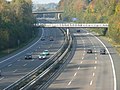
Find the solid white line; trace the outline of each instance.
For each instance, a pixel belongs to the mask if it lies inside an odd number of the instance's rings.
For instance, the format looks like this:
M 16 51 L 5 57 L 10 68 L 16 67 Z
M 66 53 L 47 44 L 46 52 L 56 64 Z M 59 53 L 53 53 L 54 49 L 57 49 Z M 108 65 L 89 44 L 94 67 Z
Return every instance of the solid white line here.
M 3 77 L 1 78 L 0 79 L 1 80 L 5 78 Z
M 116 79 L 115 67 L 114 66 L 113 59 L 108 49 L 102 41 L 97 37 L 92 34 L 91 35 L 93 36 L 102 44 L 107 51 L 112 65 L 113 74 L 114 80 L 114 90 L 118 89 L 117 88 Z
M 42 35 L 37 42 L 36 42 L 32 45 L 26 49 L 12 56 L 11 57 L 4 60 L 0 62 L 1 63 L 2 63 L 9 60 L 10 59 L 24 52 L 32 47 L 37 43 L 39 42 L 44 33 L 43 27 L 42 30 L 43 31 Z
M 91 80 L 90 85 L 94 84 L 93 83 L 93 80 Z

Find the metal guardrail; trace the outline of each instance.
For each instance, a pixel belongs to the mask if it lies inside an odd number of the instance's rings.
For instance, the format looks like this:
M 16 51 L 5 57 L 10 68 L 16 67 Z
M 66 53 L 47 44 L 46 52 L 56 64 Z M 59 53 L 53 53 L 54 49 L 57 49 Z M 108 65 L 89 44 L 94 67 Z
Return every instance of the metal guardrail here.
M 34 79 L 35 79 L 36 76 L 41 73 L 43 76 L 42 72 L 46 70 L 45 69 L 51 65 L 54 61 L 55 60 L 62 54 L 68 42 L 65 38 L 65 40 L 64 43 L 61 48 L 57 51 L 57 53 L 52 56 L 52 57 L 47 60 L 42 64 L 32 71 L 20 79 L 18 80 L 17 81 L 6 88 L 3 90 L 17 90 L 24 86 L 29 82 Z M 66 35 L 65 37 L 67 37 Z
M 70 38 L 69 43 L 67 47 L 60 57 L 56 59 L 54 63 L 52 64 L 44 71 L 34 79 L 31 81 L 26 85 L 19 90 L 33 90 L 31 88 L 36 86 L 36 82 L 37 82 L 42 79 L 44 75 L 51 71 L 53 68 L 54 70 L 54 68 L 62 59 L 63 58 L 64 58 L 71 48 L 72 42 L 72 37 L 71 36 L 67 36 L 67 39 Z M 43 89 L 41 87 L 40 86 L 39 90 Z

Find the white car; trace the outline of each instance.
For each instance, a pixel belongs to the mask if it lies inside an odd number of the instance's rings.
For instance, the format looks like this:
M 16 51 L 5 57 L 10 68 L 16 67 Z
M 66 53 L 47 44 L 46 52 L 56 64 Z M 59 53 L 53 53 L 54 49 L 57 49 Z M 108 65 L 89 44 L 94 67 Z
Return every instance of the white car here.
M 41 59 L 46 59 L 46 57 L 47 59 L 46 54 L 42 53 L 39 55 L 38 54 L 38 58 Z
M 43 53 L 44 54 L 49 55 L 50 54 L 48 50 L 44 50 Z

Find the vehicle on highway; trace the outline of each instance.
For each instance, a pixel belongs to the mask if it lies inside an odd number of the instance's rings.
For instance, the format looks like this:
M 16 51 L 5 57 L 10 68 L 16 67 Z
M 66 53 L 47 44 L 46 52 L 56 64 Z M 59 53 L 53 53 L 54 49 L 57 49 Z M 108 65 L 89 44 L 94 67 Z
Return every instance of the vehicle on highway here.
M 25 59 L 32 59 L 32 54 L 31 53 L 27 53 L 25 56 Z
M 47 58 L 46 54 L 40 53 L 42 54 L 38 55 L 38 57 L 40 60 L 45 59 Z
M 53 37 L 50 37 L 49 41 L 50 39 L 50 41 L 54 41 Z
M 87 53 L 92 53 L 92 49 L 87 49 Z
M 1 73 L 1 69 L 0 72 L 0 76 L 2 76 Z
M 41 41 L 45 41 L 45 38 L 43 37 L 42 36 Z
M 43 53 L 43 54 L 48 55 L 50 54 L 48 50 L 44 50 Z
M 100 49 L 100 54 L 106 54 L 106 50 L 104 49 Z
M 80 33 L 80 30 L 77 30 L 77 33 Z

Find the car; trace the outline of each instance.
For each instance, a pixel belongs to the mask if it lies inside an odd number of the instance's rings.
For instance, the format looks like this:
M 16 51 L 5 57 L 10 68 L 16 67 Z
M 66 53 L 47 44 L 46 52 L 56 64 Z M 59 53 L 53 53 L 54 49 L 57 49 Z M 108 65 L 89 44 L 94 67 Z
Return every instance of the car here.
M 47 58 L 46 54 L 40 53 L 42 54 L 38 55 L 38 57 L 40 60 L 45 59 Z
M 41 41 L 45 41 L 45 38 L 43 37 L 42 36 Z
M 25 59 L 32 59 L 32 54 L 31 53 L 27 53 L 25 56 Z
M 50 54 L 48 50 L 44 50 L 43 53 L 44 54 L 49 55 Z
M 81 30 L 77 30 L 77 33 L 81 32 L 79 31 Z
M 100 49 L 100 54 L 106 54 L 106 50 L 104 49 Z
M 88 49 L 87 52 L 88 53 L 92 53 L 92 49 Z
M 50 39 L 50 41 L 54 41 L 53 37 L 50 37 L 49 41 Z

